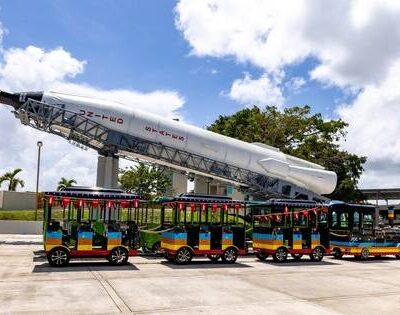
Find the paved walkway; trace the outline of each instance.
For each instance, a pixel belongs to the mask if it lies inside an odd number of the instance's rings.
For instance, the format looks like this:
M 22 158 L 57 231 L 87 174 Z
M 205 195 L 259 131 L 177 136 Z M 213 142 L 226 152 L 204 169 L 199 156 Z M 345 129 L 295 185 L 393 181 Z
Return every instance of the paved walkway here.
M 182 314 L 212 313 L 217 314 L 360 314 L 396 314 L 400 312 L 400 261 L 393 258 L 373 259 L 363 262 L 347 259 L 338 261 L 327 257 L 320 264 L 307 261 L 275 264 L 270 261 L 263 263 L 252 257 L 241 258 L 236 265 L 211 264 L 205 259 L 195 261 L 189 266 L 176 266 L 158 258 L 132 257 L 129 265 L 122 267 L 114 267 L 101 260 L 93 262 L 77 261 L 68 267 L 59 269 L 50 267 L 42 253 L 41 237 L 21 235 L 0 235 L 0 313 L 49 313 L 114 314 L 118 313 L 157 314 L 163 313 Z

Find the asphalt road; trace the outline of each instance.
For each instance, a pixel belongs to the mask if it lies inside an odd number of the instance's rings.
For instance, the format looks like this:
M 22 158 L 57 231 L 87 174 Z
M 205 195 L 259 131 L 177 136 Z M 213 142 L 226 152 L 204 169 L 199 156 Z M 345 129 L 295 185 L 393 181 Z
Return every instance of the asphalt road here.
M 43 255 L 40 236 L 0 235 L 0 313 L 49 313 L 114 314 L 120 313 L 151 314 L 169 313 L 178 314 L 195 314 L 199 313 L 216 314 L 360 314 L 400 314 L 400 260 L 391 257 L 361 261 L 357 261 L 349 257 L 342 260 L 337 260 L 327 257 L 320 263 L 314 263 L 305 258 L 302 262 L 289 262 L 275 265 L 272 261 L 260 262 L 254 257 L 240 258 L 236 265 L 213 264 L 205 259 L 195 260 L 192 264 L 185 266 L 178 266 L 168 263 L 162 259 L 150 257 L 131 257 L 129 265 L 122 267 L 109 266 L 106 261 L 75 261 L 68 267 L 59 269 L 50 267 Z

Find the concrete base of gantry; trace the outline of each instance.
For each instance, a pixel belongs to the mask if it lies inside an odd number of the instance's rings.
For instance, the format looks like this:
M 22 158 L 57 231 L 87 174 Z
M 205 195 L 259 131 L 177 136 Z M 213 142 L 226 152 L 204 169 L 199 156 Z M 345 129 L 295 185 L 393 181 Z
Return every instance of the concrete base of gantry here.
M 105 156 L 99 155 L 98 158 L 97 171 L 97 175 L 96 186 L 106 188 L 118 188 L 119 161 L 119 158 L 115 156 Z
M 235 265 L 213 264 L 206 259 L 195 259 L 192 264 L 185 266 L 178 266 L 168 263 L 164 259 L 152 257 L 130 257 L 128 266 L 118 267 L 110 266 L 105 260 L 87 261 L 75 261 L 67 268 L 51 268 L 42 254 L 41 236 L 0 235 L 0 312 L 48 314 L 60 313 L 103 314 L 133 313 L 138 314 L 196 314 L 200 313 L 221 314 L 356 314 L 395 314 L 400 308 L 400 261 L 392 257 L 359 261 L 349 257 L 338 261 L 327 257 L 320 263 L 312 263 L 307 257 L 301 262 L 290 261 L 283 264 L 274 264 L 270 258 L 264 263 L 251 256 L 240 258 Z

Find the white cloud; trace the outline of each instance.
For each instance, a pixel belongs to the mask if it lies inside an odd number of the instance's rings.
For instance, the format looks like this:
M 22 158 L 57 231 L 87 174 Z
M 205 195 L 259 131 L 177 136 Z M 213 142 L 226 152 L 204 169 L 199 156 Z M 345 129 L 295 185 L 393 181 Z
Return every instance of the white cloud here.
M 400 91 L 399 87 L 400 75 L 400 61 L 391 68 L 386 79 L 380 83 L 366 86 L 360 93 L 352 104 L 346 105 L 342 105 L 338 110 L 338 114 L 346 121 L 350 123 L 348 140 L 342 145 L 347 149 L 362 155 L 368 156 L 367 169 L 370 171 L 363 177 L 362 182 L 363 186 L 376 187 L 380 183 L 386 186 L 400 186 Z
M 300 91 L 306 83 L 306 80 L 302 77 L 292 77 L 289 81 L 285 82 L 285 87 L 291 92 L 295 94 L 299 93 Z
M 0 65 L 0 89 L 12 91 L 55 90 L 69 93 L 113 100 L 150 112 L 169 117 L 175 117 L 179 116 L 178 110 L 183 106 L 184 100 L 177 92 L 158 90 L 147 93 L 126 89 L 103 90 L 87 84 L 77 84 L 70 80 L 83 71 L 87 62 L 76 59 L 68 52 L 62 48 L 46 51 L 37 47 L 30 46 L 24 49 L 16 48 L 5 50 L 3 56 L 3 61 Z M 35 190 L 36 166 L 36 143 L 39 139 L 44 142 L 42 158 L 41 189 L 54 189 L 57 183 L 61 177 L 74 178 L 82 185 L 94 185 L 95 181 L 97 162 L 97 154 L 94 150 L 84 151 L 73 146 L 57 136 L 43 133 L 22 125 L 13 116 L 8 107 L 0 106 L 0 174 L 15 168 L 23 168 L 21 176 L 26 182 L 26 190 Z
M 284 100 L 279 85 L 281 83 L 281 79 L 276 76 L 272 78 L 265 74 L 257 79 L 253 79 L 249 74 L 245 74 L 244 78 L 235 80 L 232 85 L 229 93 L 229 97 L 243 104 L 248 105 L 273 105 L 278 107 L 282 105 Z
M 40 48 L 29 45 L 26 49 L 17 48 L 13 48 L 5 51 L 3 57 L 4 61 L 0 67 L 0 73 L 1 79 L 0 83 L 3 89 L 12 90 L 26 90 L 27 87 L 32 90 L 40 90 L 51 86 L 57 82 L 61 82 L 67 78 L 74 78 L 77 74 L 82 73 L 86 62 L 77 60 L 71 56 L 71 54 L 60 47 L 47 52 Z
M 329 85 L 334 85 L 355 93 L 355 102 L 342 106 L 337 113 L 350 124 L 348 136 L 348 141 L 343 145 L 347 150 L 368 156 L 367 170 L 361 181 L 363 186 L 388 186 L 399 185 L 400 161 L 400 99 L 398 82 L 400 82 L 400 2 L 387 0 L 333 0 L 327 1 L 311 0 L 307 1 L 219 0 L 190 1 L 181 0 L 176 7 L 176 25 L 192 48 L 192 54 L 197 56 L 234 57 L 238 62 L 249 63 L 263 69 L 267 75 L 283 69 L 287 66 L 299 64 L 307 58 L 312 58 L 317 61 L 316 65 L 310 72 L 310 78 Z
M 375 0 L 363 1 L 334 0 L 328 1 L 311 0 L 307 1 L 274 1 L 252 0 L 245 1 L 237 0 L 213 0 L 197 1 L 181 0 L 176 7 L 176 25 L 191 46 L 193 55 L 221 57 L 233 56 L 240 62 L 249 62 L 268 71 L 276 71 L 287 65 L 298 63 L 309 57 L 316 57 L 320 63 L 311 73 L 313 78 L 342 86 L 348 85 L 359 86 L 376 82 L 386 76 L 388 67 L 400 56 L 400 2 Z

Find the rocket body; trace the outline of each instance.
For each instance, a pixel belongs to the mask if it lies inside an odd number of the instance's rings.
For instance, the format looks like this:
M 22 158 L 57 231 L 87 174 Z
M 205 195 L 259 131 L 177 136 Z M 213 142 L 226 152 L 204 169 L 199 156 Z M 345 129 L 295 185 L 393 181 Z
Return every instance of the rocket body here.
M 284 154 L 275 148 L 261 144 L 253 144 L 245 142 L 170 119 L 144 112 L 127 105 L 116 102 L 52 92 L 44 92 L 42 102 L 49 104 L 63 107 L 67 110 L 78 113 L 101 124 L 110 129 L 146 140 L 158 143 L 215 160 L 258 173 L 282 179 L 319 194 L 329 194 L 335 189 L 337 180 L 336 174 L 316 164 Z
M 337 177 L 334 172 L 328 171 L 319 165 L 282 153 L 276 148 L 262 144 L 245 142 L 167 118 L 151 114 L 117 102 L 53 92 L 46 92 L 18 93 L 12 94 L 0 91 L 0 102 L 12 106 L 17 109 L 29 98 L 51 105 L 57 106 L 81 115 L 115 131 L 149 141 L 158 143 L 220 162 L 261 174 L 282 179 L 318 194 L 329 194 L 336 188 Z

